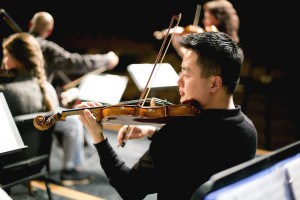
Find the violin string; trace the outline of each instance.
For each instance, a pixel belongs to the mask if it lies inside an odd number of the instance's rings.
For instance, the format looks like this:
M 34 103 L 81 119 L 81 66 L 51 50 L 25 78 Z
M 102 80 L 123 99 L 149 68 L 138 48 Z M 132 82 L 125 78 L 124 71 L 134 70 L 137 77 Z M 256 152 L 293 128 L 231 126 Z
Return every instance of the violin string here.
M 161 105 L 171 105 L 173 104 L 165 99 L 163 100 L 158 98 L 154 98 L 154 99 L 155 103 Z M 127 101 L 123 101 L 116 105 L 131 105 L 129 104 L 133 105 L 137 103 L 138 102 L 140 101 L 138 100 L 131 100 Z M 150 102 L 153 98 L 146 98 L 148 99 L 143 99 L 143 101 L 148 102 Z

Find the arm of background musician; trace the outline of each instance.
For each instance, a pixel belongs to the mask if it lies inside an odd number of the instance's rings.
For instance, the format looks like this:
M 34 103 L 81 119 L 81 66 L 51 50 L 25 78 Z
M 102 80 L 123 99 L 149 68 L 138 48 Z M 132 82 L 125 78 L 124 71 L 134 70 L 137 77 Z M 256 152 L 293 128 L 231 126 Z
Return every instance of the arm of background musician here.
M 155 31 L 153 34 L 156 39 L 159 40 L 163 39 L 166 36 L 168 29 L 165 29 L 161 31 Z M 181 34 L 184 30 L 184 28 L 179 26 L 176 28 L 171 28 L 169 32 L 169 34 L 173 34 L 173 33 L 177 34 Z
M 119 58 L 115 52 L 111 51 L 105 54 L 85 54 L 73 53 L 66 50 L 52 41 L 49 41 L 42 38 L 37 38 L 41 46 L 47 66 L 47 68 L 49 75 L 53 71 L 58 69 L 66 71 L 75 75 L 86 74 L 84 73 L 89 72 L 98 68 L 106 68 L 107 70 L 111 70 L 116 67 L 119 62 Z

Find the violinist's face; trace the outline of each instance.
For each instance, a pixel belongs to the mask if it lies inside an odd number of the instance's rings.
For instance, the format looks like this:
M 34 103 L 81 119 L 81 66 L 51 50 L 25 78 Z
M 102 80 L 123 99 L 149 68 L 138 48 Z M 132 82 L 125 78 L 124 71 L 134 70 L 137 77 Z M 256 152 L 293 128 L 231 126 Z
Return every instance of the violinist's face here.
M 10 53 L 5 49 L 3 49 L 3 64 L 6 70 L 10 70 L 16 68 L 17 64 L 18 61 L 12 57 Z
M 202 21 L 202 22 L 204 26 L 204 27 L 217 26 L 218 26 L 220 22 L 215 18 L 216 17 L 209 12 L 207 11 L 204 12 L 204 17 Z
M 198 55 L 194 52 L 190 50 L 187 50 L 183 57 L 181 74 L 177 82 L 179 89 L 179 93 L 181 97 L 179 102 L 183 103 L 189 101 L 197 101 L 201 106 L 205 108 L 205 107 L 209 102 L 211 96 L 211 92 L 210 94 L 212 84 L 210 79 L 208 78 L 201 77 L 201 70 L 197 61 Z

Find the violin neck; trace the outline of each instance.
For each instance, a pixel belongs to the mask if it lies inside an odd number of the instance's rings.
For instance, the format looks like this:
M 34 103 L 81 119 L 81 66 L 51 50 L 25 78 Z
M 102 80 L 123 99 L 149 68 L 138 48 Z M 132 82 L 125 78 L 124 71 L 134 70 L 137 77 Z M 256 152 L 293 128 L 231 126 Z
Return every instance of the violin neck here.
M 81 108 L 69 109 L 62 111 L 59 115 L 61 120 L 66 120 L 64 119 L 68 116 L 76 115 L 80 115 L 84 113 L 82 112 L 86 109 L 90 110 L 93 113 L 98 111 L 99 113 L 104 106 L 95 106 L 97 107 Z

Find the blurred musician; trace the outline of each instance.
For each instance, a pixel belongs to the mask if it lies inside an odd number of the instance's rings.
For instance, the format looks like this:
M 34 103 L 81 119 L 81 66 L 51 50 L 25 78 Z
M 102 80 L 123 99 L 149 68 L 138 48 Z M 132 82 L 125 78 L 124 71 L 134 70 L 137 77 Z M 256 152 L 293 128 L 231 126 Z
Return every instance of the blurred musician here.
M 188 33 L 204 32 L 208 32 L 212 31 L 214 32 L 218 31 L 223 32 L 229 35 L 235 42 L 240 43 L 238 34 L 240 21 L 236 11 L 232 4 L 226 0 L 213 0 L 207 2 L 203 5 L 204 17 L 202 21 L 203 27 L 202 28 L 196 24 L 194 19 L 194 25 L 190 25 L 184 28 L 182 27 L 177 27 L 175 31 L 169 31 L 172 33 L 176 33 L 176 34 L 172 41 L 172 45 L 177 52 L 180 57 L 182 57 L 184 53 L 185 49 L 180 46 L 178 41 L 178 37 Z M 157 39 L 161 39 L 166 35 L 166 30 L 161 31 L 155 31 L 153 36 Z M 195 20 L 197 15 L 197 11 L 196 10 Z
M 46 40 L 52 33 L 54 25 L 54 20 L 52 16 L 47 12 L 41 12 L 35 13 L 30 21 L 29 26 L 29 32 L 36 37 L 42 49 L 45 61 L 45 66 L 49 77 L 50 73 L 56 70 L 61 70 L 70 72 L 73 74 L 84 74 L 87 72 L 94 70 L 98 68 L 105 68 L 111 70 L 116 67 L 119 61 L 119 57 L 112 51 L 111 51 L 106 54 L 84 54 L 72 53 L 67 51 L 55 43 L 51 41 Z

